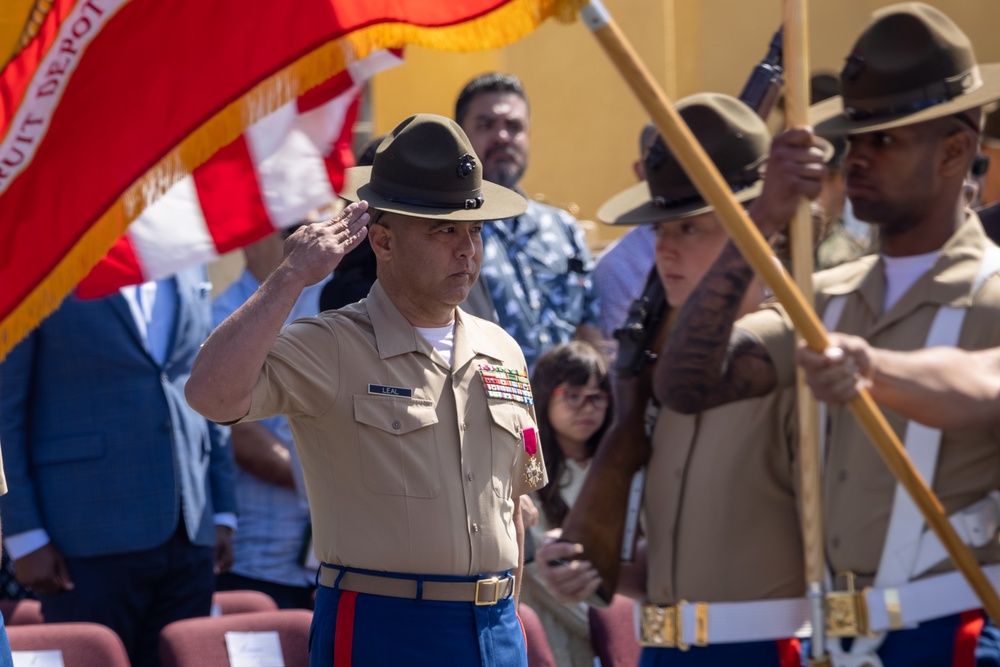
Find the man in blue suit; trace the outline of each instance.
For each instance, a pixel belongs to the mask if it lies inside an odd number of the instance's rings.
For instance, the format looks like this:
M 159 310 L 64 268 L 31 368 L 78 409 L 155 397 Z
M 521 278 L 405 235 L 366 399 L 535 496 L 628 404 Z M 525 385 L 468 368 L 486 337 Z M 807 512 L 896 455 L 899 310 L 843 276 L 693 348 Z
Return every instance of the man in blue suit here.
M 10 492 L 0 500 L 4 530 L 18 580 L 39 595 L 46 622 L 88 621 L 106 624 L 121 636 L 133 665 L 156 665 L 158 632 L 171 621 L 210 613 L 215 571 L 227 570 L 232 560 L 231 533 L 235 526 L 234 465 L 227 429 L 212 424 L 189 408 L 183 393 L 196 352 L 211 330 L 210 289 L 203 267 L 178 273 L 175 277 L 126 288 L 103 299 L 84 301 L 72 296 L 11 352 L 0 367 L 0 436 Z

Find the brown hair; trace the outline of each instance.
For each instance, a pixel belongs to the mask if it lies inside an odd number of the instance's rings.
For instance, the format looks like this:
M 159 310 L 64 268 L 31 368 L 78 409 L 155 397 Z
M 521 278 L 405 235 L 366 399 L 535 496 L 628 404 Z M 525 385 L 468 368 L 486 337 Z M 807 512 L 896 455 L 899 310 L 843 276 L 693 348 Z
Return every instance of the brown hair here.
M 571 341 L 550 349 L 538 359 L 531 380 L 543 456 L 550 482 L 538 492 L 542 512 L 551 527 L 560 526 L 570 509 L 559 489 L 559 480 L 566 467 L 566 458 L 559 445 L 548 415 L 554 390 L 564 382 L 577 387 L 586 385 L 592 376 L 596 378 L 599 388 L 610 393 L 610 380 L 605 359 L 592 345 L 583 341 Z M 602 424 L 586 443 L 588 457 L 593 457 L 599 443 L 610 422 L 613 411 L 610 401 Z

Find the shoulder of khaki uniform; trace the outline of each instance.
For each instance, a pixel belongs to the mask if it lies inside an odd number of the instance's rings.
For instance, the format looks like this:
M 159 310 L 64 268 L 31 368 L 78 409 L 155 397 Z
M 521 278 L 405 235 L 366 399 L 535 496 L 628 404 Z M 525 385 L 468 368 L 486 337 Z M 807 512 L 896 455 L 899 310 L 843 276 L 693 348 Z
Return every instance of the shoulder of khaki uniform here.
M 843 282 L 855 279 L 869 271 L 878 258 L 878 254 L 872 254 L 844 262 L 818 272 L 814 276 L 814 285 L 816 289 L 822 289 Z

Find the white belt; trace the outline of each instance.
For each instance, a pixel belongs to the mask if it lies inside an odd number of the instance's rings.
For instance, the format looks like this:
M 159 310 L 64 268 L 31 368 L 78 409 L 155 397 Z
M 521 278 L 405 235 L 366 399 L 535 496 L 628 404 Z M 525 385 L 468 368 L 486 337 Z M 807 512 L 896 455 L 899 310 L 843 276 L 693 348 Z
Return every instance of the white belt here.
M 955 571 L 884 589 L 868 588 L 861 592 L 867 606 L 868 632 L 878 632 L 913 627 L 923 622 L 981 608 L 981 603 L 960 572 Z M 993 588 L 1000 590 L 1000 564 L 983 567 L 983 571 Z
M 962 542 L 970 547 L 977 548 L 987 545 L 994 539 L 1000 529 L 1000 491 L 994 490 L 981 500 L 951 515 L 949 520 Z M 935 534 L 927 529 L 918 541 L 907 548 L 916 552 L 916 556 L 903 554 L 902 558 L 903 562 L 913 562 L 911 577 L 919 576 L 948 558 L 947 552 Z
M 743 602 L 699 603 L 682 602 L 675 605 L 661 606 L 647 603 L 636 606 L 637 614 L 636 625 L 641 646 L 685 649 L 691 646 L 786 639 L 797 636 L 808 636 L 811 632 L 808 603 L 805 598 L 794 598 Z

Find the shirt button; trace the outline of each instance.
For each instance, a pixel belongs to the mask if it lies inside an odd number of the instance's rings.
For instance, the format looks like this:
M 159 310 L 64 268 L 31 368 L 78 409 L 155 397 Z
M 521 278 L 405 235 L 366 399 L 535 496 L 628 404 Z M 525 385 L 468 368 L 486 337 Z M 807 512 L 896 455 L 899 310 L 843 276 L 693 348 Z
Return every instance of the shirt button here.
M 461 425 L 461 430 L 463 430 L 463 431 L 467 429 L 467 423 L 463 422 Z
M 169 378 L 168 374 L 164 372 L 165 373 L 161 373 L 160 377 L 161 381 L 165 383 L 169 382 Z
M 393 421 L 391 425 L 394 430 L 399 430 L 401 427 L 401 423 L 397 420 Z
M 467 476 L 467 478 L 469 481 L 473 481 L 474 479 L 474 474 L 471 472 L 469 472 Z
M 478 533 L 479 531 L 479 527 L 477 523 L 473 523 L 472 526 L 473 532 Z

